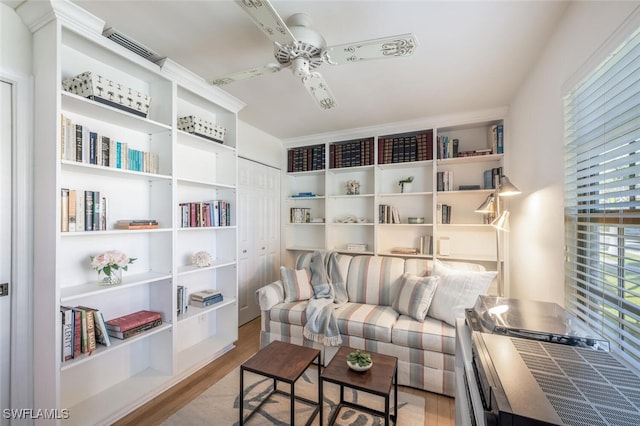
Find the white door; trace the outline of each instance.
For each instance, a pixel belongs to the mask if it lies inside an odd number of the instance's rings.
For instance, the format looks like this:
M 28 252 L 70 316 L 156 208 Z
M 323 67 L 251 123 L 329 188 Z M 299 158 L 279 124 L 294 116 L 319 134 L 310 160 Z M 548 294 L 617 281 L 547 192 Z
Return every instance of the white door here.
M 11 237 L 12 219 L 11 215 L 12 197 L 11 191 L 12 187 L 12 132 L 13 126 L 12 85 L 0 80 L 0 206 L 0 284 L 10 283 L 12 254 L 11 249 Z M 0 407 L 5 408 L 10 406 L 10 343 L 11 298 L 0 292 L 0 344 Z M 9 420 L 1 416 L 0 425 L 9 425 Z

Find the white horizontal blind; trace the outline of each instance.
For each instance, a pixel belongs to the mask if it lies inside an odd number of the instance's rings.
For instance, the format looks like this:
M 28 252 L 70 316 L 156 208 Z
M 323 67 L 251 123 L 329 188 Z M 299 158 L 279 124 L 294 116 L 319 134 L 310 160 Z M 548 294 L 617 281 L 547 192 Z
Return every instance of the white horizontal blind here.
M 567 308 L 610 341 L 612 349 L 636 366 L 640 368 L 640 28 L 565 97 L 565 236 L 567 255 L 565 271 L 565 304 Z

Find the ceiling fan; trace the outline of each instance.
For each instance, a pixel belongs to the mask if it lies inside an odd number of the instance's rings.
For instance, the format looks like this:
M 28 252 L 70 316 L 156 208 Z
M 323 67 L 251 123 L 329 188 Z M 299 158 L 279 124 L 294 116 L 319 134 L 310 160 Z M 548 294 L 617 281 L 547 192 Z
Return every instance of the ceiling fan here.
M 288 18 L 286 24 L 268 0 L 235 0 L 256 24 L 274 43 L 274 56 L 278 63 L 272 63 L 208 80 L 209 84 L 220 86 L 242 80 L 280 71 L 285 68 L 291 68 L 293 74 L 301 79 L 302 83 L 321 108 L 330 109 L 336 106 L 335 99 L 323 77 L 315 70 L 324 63 L 335 65 L 358 62 L 369 60 L 410 56 L 415 50 L 419 40 L 411 33 L 327 47 L 325 40 L 320 33 L 309 27 L 311 20 L 307 14 L 301 13 L 295 14 Z

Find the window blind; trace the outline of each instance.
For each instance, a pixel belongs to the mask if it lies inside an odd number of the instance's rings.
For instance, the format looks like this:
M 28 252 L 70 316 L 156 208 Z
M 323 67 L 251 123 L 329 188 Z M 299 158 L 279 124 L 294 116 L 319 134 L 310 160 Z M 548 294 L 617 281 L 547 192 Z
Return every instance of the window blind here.
M 640 369 L 640 27 L 601 64 L 564 97 L 565 123 L 565 229 L 566 256 L 565 277 L 565 307 L 610 341 L 611 348 L 632 364 Z

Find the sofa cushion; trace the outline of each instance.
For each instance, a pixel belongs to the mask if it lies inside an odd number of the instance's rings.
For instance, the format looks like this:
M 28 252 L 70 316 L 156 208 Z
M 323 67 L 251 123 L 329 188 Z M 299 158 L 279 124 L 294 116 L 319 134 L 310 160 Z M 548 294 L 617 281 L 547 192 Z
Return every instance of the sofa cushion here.
M 393 309 L 402 314 L 410 316 L 420 322 L 424 321 L 438 283 L 439 278 L 434 276 L 426 277 L 422 277 L 406 273 L 403 275 L 399 290 L 393 304 Z
M 434 265 L 433 272 L 434 276 L 438 276 L 440 280 L 430 307 L 428 313 L 430 317 L 444 321 L 450 325 L 455 326 L 455 322 L 456 318 L 464 318 L 464 310 L 473 306 L 476 300 L 480 294 L 486 294 L 490 284 L 497 275 L 497 271 L 486 271 L 482 272 L 466 271 L 461 271 L 449 268 L 441 263 L 436 261 Z
M 349 266 L 353 256 L 346 255 L 342 254 L 338 254 L 337 258 L 340 272 L 344 280 L 346 280 L 348 275 Z M 311 259 L 313 255 L 313 252 L 307 252 L 302 254 L 297 258 L 296 263 L 296 269 L 305 269 L 310 270 L 309 265 Z
M 397 320 L 394 326 L 392 334 L 392 344 L 416 349 L 420 349 L 451 354 L 455 354 L 455 328 L 439 320 L 427 316 L 423 322 L 416 321 L 409 316 L 401 315 Z
M 390 307 L 377 305 L 348 302 L 335 310 L 339 330 L 341 334 L 359 337 L 384 342 L 391 342 L 392 330 L 398 316 L 398 313 Z
M 404 273 L 404 259 L 393 257 L 371 256 L 356 256 L 351 261 L 347 281 L 347 290 L 350 302 L 361 303 L 375 305 L 391 306 L 394 300 L 401 281 L 402 274 Z
M 285 302 L 295 302 L 310 299 L 313 295 L 313 288 L 310 282 L 310 278 L 308 270 L 304 269 L 298 269 L 296 270 L 282 266 L 280 267 L 281 275 L 281 279 L 283 284 L 285 296 L 284 299 Z
M 306 323 L 306 308 L 309 301 L 297 301 L 299 302 L 281 303 L 273 306 L 269 313 L 269 320 L 286 324 L 303 325 Z

